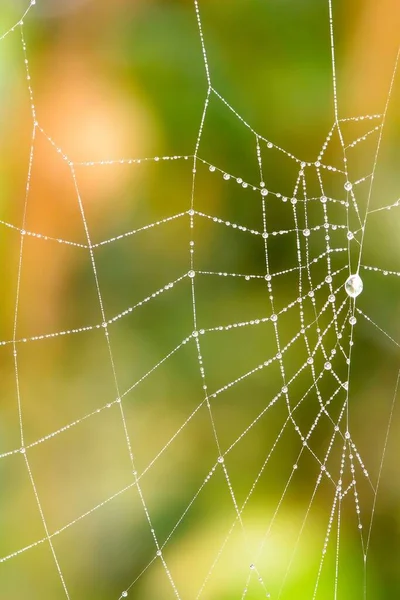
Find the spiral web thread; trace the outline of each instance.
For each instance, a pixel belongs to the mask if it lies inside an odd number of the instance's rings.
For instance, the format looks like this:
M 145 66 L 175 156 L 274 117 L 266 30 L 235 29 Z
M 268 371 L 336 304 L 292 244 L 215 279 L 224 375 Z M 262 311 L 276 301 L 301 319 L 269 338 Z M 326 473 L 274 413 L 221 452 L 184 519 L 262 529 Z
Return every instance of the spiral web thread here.
M 362 264 L 362 252 L 367 221 L 370 214 L 400 206 L 400 199 L 392 204 L 369 211 L 370 201 L 384 124 L 398 63 L 398 53 L 382 114 L 339 118 L 336 80 L 334 35 L 331 0 L 328 1 L 332 67 L 334 122 L 314 162 L 304 162 L 256 132 L 215 88 L 208 60 L 198 1 L 194 3 L 207 83 L 204 106 L 193 154 L 133 159 L 73 162 L 44 130 L 37 118 L 24 33 L 24 19 L 36 1 L 32 1 L 18 23 L 0 36 L 1 41 L 8 35 L 20 35 L 25 64 L 32 119 L 32 133 L 23 218 L 20 226 L 1 221 L 1 226 L 12 229 L 21 236 L 13 331 L 13 339 L 0 341 L 13 349 L 17 402 L 21 446 L 0 455 L 1 459 L 20 454 L 25 464 L 34 493 L 44 532 L 42 539 L 0 558 L 0 562 L 4 563 L 42 544 L 49 544 L 65 597 L 70 598 L 68 583 L 53 545 L 54 538 L 131 489 L 136 487 L 154 543 L 154 556 L 142 572 L 121 591 L 119 598 L 127 597 L 145 571 L 156 561 L 161 561 L 169 585 L 177 599 L 183 598 L 164 556 L 164 549 L 210 480 L 219 469 L 223 474 L 236 516 L 196 596 L 201 598 L 235 526 L 242 530 L 244 543 L 244 560 L 248 566 L 248 575 L 240 598 L 246 598 L 252 580 L 257 581 L 265 597 L 280 597 L 289 574 L 314 499 L 322 481 L 327 480 L 332 487 L 333 497 L 312 598 L 317 598 L 320 578 L 329 543 L 336 548 L 336 566 L 334 586 L 334 599 L 338 594 L 341 511 L 343 498 L 352 496 L 359 530 L 359 539 L 366 570 L 371 531 L 383 463 L 397 394 L 398 380 L 393 395 L 377 479 L 372 481 L 350 431 L 348 412 L 353 331 L 358 315 L 374 326 L 396 346 L 400 344 L 355 304 L 356 300 L 339 294 L 348 275 L 353 272 L 373 271 L 380 275 L 400 277 L 400 273 Z M 162 286 L 133 306 L 112 317 L 106 315 L 96 265 L 96 249 L 121 239 L 164 226 L 175 220 L 186 220 L 191 231 L 195 231 L 196 221 L 203 219 L 233 229 L 237 234 L 259 237 L 265 252 L 265 274 L 259 275 L 196 270 L 195 244 L 190 240 L 188 272 Z M 56 531 L 49 531 L 29 461 L 30 449 L 72 429 L 102 412 L 113 408 L 119 411 L 132 470 L 132 482 Z M 34 343 L 57 337 L 77 335 L 94 330 L 103 330 L 114 380 L 115 400 L 30 443 L 25 444 L 18 358 L 21 344 Z M 80 166 L 156 163 L 166 161 L 188 161 L 192 170 L 192 191 L 188 210 L 93 244 L 74 168 Z M 17 336 L 20 282 L 23 265 L 24 245 L 27 236 L 53 243 L 64 244 L 89 253 L 102 321 L 83 327 L 22 338 Z M 204 395 L 203 400 L 141 473 L 137 471 L 126 420 L 124 404 L 129 393 L 188 343 L 195 346 Z M 185 279 L 191 286 L 193 329 L 176 347 L 126 390 L 121 389 L 118 381 L 109 331 L 113 324 L 160 295 L 166 293 Z M 206 409 L 215 443 L 216 459 L 208 474 L 163 543 L 158 540 L 140 481 L 202 408 Z M 70 168 L 87 243 L 79 243 L 27 230 L 25 224 L 36 138 L 42 134 Z M 293 552 L 278 594 L 270 594 L 267 569 L 258 562 L 302 455 L 308 453 L 318 465 L 319 473 L 297 539 L 293 540 Z M 215 391 L 209 391 L 202 353 L 202 337 L 237 328 L 251 328 L 269 322 L 275 338 L 276 354 Z M 262 318 L 205 328 L 198 322 L 196 308 L 196 280 L 201 276 L 230 277 L 265 280 L 269 301 L 269 315 Z M 253 136 L 261 184 L 251 183 L 210 163 L 199 155 L 203 131 L 206 126 L 209 103 L 212 97 L 220 101 Z M 283 431 L 292 426 L 301 440 L 301 449 L 257 553 L 252 552 L 248 545 L 242 514 L 272 455 L 279 450 Z M 225 451 L 221 447 L 213 412 L 213 404 L 219 395 L 272 364 L 278 365 L 283 387 Z M 267 412 L 278 403 L 286 404 L 288 416 L 268 453 L 243 503 L 239 506 L 225 459 Z M 229 185 L 238 185 L 261 200 L 260 229 L 256 230 L 196 210 L 196 175 L 200 168 L 206 168 Z M 264 182 L 262 149 L 274 150 L 285 155 L 296 164 L 298 171 L 291 199 L 269 189 Z M 356 181 L 348 181 L 347 153 L 371 136 L 376 136 L 377 140 L 372 172 Z M 270 237 L 295 235 L 298 263 L 278 273 L 270 270 L 269 243 Z M 280 311 L 274 305 L 274 284 L 277 278 L 288 273 L 298 273 L 299 283 L 298 296 Z M 293 213 L 293 228 L 273 231 L 267 229 L 271 198 L 287 202 Z M 305 400 L 313 387 L 318 397 L 319 409 L 309 430 L 302 432 L 296 420 L 296 410 Z M 322 419 L 329 419 L 332 431 L 325 455 L 319 457 L 312 449 L 310 438 Z M 294 311 L 299 307 L 301 328 L 284 346 L 281 342 L 279 323 L 283 313 Z M 288 374 L 285 362 L 285 352 L 299 340 L 305 342 L 308 358 L 296 372 Z M 342 151 L 342 169 L 324 163 L 325 153 L 335 132 L 339 135 Z M 324 178 L 327 171 L 336 174 L 345 189 L 343 199 L 326 197 L 324 190 Z M 311 370 L 312 386 L 301 398 L 292 399 L 290 387 L 305 369 Z M 372 511 L 369 519 L 364 517 L 358 491 L 359 478 L 366 479 L 372 494 Z M 365 133 L 346 145 L 341 129 L 350 121 L 363 121 L 369 127 Z M 314 201 L 321 202 L 324 222 L 315 226 L 307 225 L 307 207 Z M 316 231 L 324 231 L 326 248 L 319 256 L 311 256 L 309 241 Z M 307 172 L 315 171 L 320 187 L 320 196 L 312 199 L 307 194 Z M 318 386 L 328 373 L 335 379 L 336 389 L 329 398 L 323 398 Z M 335 473 L 328 471 L 328 461 L 335 443 L 342 448 L 340 463 Z M 311 265 L 326 261 L 327 276 L 316 284 L 312 279 Z M 329 222 L 329 207 L 335 204 L 343 207 L 343 223 L 335 224 Z M 362 210 L 357 200 L 357 188 L 362 182 L 369 186 L 366 208 Z M 332 230 L 342 232 L 345 243 L 340 247 L 331 246 L 329 234 Z M 347 377 L 343 380 L 336 371 L 335 362 L 338 356 L 347 364 Z M 357 268 L 351 268 L 350 243 L 357 244 Z M 354 211 L 359 226 L 355 232 L 349 229 L 349 211 Z M 341 403 L 338 419 L 332 419 L 329 408 L 334 401 Z M 317 351 L 323 354 L 324 366 L 319 372 L 313 362 Z M 331 259 L 335 254 L 343 258 L 341 269 L 332 270 Z M 325 342 L 326 336 L 333 331 L 336 339 L 335 347 L 328 349 Z M 311 322 L 306 321 L 304 307 L 308 301 L 315 316 Z M 326 296 L 322 307 L 318 307 L 314 296 L 321 289 Z M 319 323 L 324 314 L 330 314 L 328 325 L 321 330 Z M 317 343 L 313 348 L 309 338 L 310 331 L 317 331 Z M 304 208 L 305 227 L 300 226 L 300 207 Z M 350 324 L 350 336 L 346 344 L 343 333 Z M 350 469 L 351 475 L 347 487 L 342 480 Z M 367 578 L 362 585 L 367 596 Z

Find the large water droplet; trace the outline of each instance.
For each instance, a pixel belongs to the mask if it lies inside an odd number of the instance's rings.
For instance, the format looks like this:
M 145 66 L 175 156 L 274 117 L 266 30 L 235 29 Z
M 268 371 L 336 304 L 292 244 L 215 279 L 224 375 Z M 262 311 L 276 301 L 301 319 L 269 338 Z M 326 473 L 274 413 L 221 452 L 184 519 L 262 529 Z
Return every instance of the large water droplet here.
M 358 274 L 354 274 L 349 276 L 345 283 L 345 288 L 346 292 L 350 297 L 355 298 L 363 291 L 363 283 L 361 278 Z

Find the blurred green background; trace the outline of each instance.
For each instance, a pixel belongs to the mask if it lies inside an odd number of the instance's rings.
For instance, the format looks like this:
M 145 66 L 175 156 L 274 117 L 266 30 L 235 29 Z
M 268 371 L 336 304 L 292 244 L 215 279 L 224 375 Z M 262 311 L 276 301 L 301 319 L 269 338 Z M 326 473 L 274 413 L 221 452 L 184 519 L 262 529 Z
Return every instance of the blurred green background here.
M 131 599 L 162 600 L 176 597 L 163 561 L 182 599 L 228 600 L 241 597 L 251 573 L 246 599 L 274 598 L 307 600 L 313 597 L 335 493 L 333 482 L 324 476 L 316 489 L 320 467 L 290 422 L 280 434 L 288 414 L 284 396 L 264 411 L 283 385 L 278 360 L 211 398 L 210 405 L 224 461 L 222 468 L 204 393 L 194 337 L 169 356 L 194 330 L 190 278 L 186 278 L 108 326 L 116 376 L 140 487 L 164 559 L 159 557 L 132 470 L 104 328 L 35 340 L 35 336 L 101 324 L 102 320 L 89 250 L 27 235 L 24 239 L 16 340 L 17 363 L 25 446 L 29 445 L 75 421 L 79 423 L 27 449 L 26 453 L 51 540 L 71 599 L 117 600 L 125 590 Z M 87 240 L 71 171 L 57 147 L 74 163 L 77 183 L 93 245 L 190 209 L 193 160 L 189 159 L 86 165 L 78 163 L 194 154 L 207 87 L 194 3 L 186 0 L 38 0 L 23 22 L 38 125 L 25 220 L 26 231 L 85 245 Z M 354 332 L 349 393 L 349 422 L 352 439 L 370 476 L 367 480 L 353 451 L 362 528 L 361 532 L 352 489 L 341 502 L 340 543 L 337 551 L 338 513 L 334 513 L 328 546 L 315 599 L 390 600 L 400 597 L 400 544 L 399 411 L 395 408 L 375 509 L 374 495 L 400 361 L 399 276 L 361 269 L 365 288 L 356 305 L 393 338 L 394 342 L 359 314 Z M 213 88 L 262 136 L 304 161 L 314 162 L 334 122 L 328 2 L 311 0 L 201 0 L 200 8 Z M 32 118 L 19 27 L 0 41 L 0 209 L 1 235 L 0 386 L 0 454 L 11 453 L 0 459 L 0 557 L 24 550 L 0 564 L 0 599 L 65 599 L 23 455 L 14 451 L 21 446 L 12 340 L 22 225 L 32 129 Z M 270 317 L 271 307 L 265 276 L 265 250 L 262 238 L 197 215 L 191 232 L 187 215 L 93 249 L 106 319 L 110 319 L 189 272 L 189 240 L 194 241 L 195 270 L 261 276 L 253 279 L 195 273 L 197 330 Z M 396 1 L 333 1 L 339 118 L 383 113 L 399 42 L 400 6 Z M 263 227 L 260 183 L 255 134 L 212 92 L 199 149 L 199 157 L 218 168 L 212 173 L 204 162 L 196 163 L 195 210 L 261 232 Z M 269 322 L 201 334 L 200 345 L 208 390 L 211 394 L 277 355 L 273 324 Z M 290 398 L 302 436 L 306 436 L 323 402 L 331 398 L 348 369 L 333 326 L 323 338 L 328 355 L 334 348 L 333 367 L 302 400 L 313 381 L 311 368 L 303 369 L 290 385 Z M 395 77 L 369 209 L 394 203 L 399 195 L 400 83 Z M 399 272 L 400 214 L 396 208 L 372 213 L 368 219 L 361 264 Z M 296 234 L 270 235 L 268 241 L 270 272 L 292 271 L 273 280 L 275 313 L 295 301 L 300 294 Z M 291 199 L 300 166 L 293 159 L 261 142 L 264 181 L 268 189 Z M 327 410 L 309 436 L 309 449 L 323 462 L 346 396 L 342 387 L 331 400 Z M 307 195 L 317 200 L 297 203 L 298 227 L 323 225 L 321 190 L 313 167 L 306 167 Z M 322 175 L 328 202 L 329 223 L 346 225 L 344 175 L 324 169 Z M 346 153 L 352 182 L 371 174 L 379 130 Z M 295 228 L 293 205 L 271 194 L 265 200 L 268 232 Z M 302 327 L 298 302 L 278 319 L 282 348 L 296 336 Z M 309 356 L 302 335 L 286 351 L 282 362 L 289 381 Z M 332 254 L 336 308 L 346 299 L 342 286 L 348 274 L 348 254 Z M 27 6 L 24 2 L 1 0 L 0 35 L 16 23 Z M 344 122 L 341 129 L 347 145 L 380 124 L 380 119 Z M 338 482 L 343 438 L 336 437 L 326 466 Z M 344 156 L 334 135 L 323 159 L 327 165 L 342 168 Z M 349 302 L 337 317 L 346 353 L 350 342 Z M 310 260 L 326 250 L 323 228 L 310 234 Z M 326 257 L 309 269 L 314 286 L 324 281 L 328 269 Z M 331 248 L 347 247 L 346 229 L 329 230 Z M 358 185 L 356 195 L 362 216 L 366 210 L 369 182 Z M 373 526 L 367 556 L 366 596 L 362 544 L 366 544 L 373 509 Z M 325 284 L 315 293 L 317 312 L 322 309 L 329 293 Z M 342 487 L 352 483 L 350 452 L 346 454 Z M 321 375 L 326 358 L 319 347 L 314 356 L 315 374 Z M 246 502 L 240 527 L 227 481 L 228 472 L 237 507 Z M 309 298 L 303 304 L 306 325 L 316 318 Z M 332 308 L 322 312 L 319 325 L 323 331 L 332 320 Z M 350 245 L 353 268 L 360 248 L 358 233 Z M 306 331 L 312 349 L 318 344 L 315 324 Z M 304 295 L 311 289 L 306 270 L 301 276 Z M 306 243 L 301 235 L 302 265 L 306 265 Z M 350 229 L 357 230 L 355 213 L 350 207 Z M 245 190 L 232 176 L 252 184 Z

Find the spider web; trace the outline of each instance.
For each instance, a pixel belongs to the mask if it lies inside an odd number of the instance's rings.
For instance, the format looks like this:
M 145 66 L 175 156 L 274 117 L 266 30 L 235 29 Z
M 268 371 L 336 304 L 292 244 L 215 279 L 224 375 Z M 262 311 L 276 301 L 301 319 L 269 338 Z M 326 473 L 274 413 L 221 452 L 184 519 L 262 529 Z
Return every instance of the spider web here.
M 380 461 L 373 477 L 353 436 L 350 410 L 352 385 L 351 371 L 358 320 L 364 320 L 395 346 L 400 344 L 344 291 L 348 276 L 371 271 L 379 275 L 400 277 L 400 272 L 363 264 L 363 249 L 367 222 L 378 212 L 398 207 L 400 201 L 379 208 L 369 209 L 382 135 L 398 63 L 397 55 L 383 113 L 341 119 L 338 105 L 332 3 L 328 1 L 332 67 L 334 122 L 313 162 L 303 161 L 256 131 L 219 92 L 208 59 L 198 0 L 193 1 L 206 77 L 204 105 L 193 154 L 145 158 L 78 162 L 71 160 L 42 127 L 37 115 L 23 20 L 36 2 L 30 3 L 19 22 L 0 37 L 15 35 L 21 38 L 33 124 L 23 218 L 20 226 L 1 220 L 1 225 L 21 236 L 12 337 L 1 341 L 12 352 L 21 445 L 0 455 L 3 462 L 17 456 L 25 464 L 44 535 L 0 557 L 2 566 L 47 544 L 65 597 L 75 598 L 56 545 L 66 534 L 131 491 L 136 491 L 139 504 L 134 508 L 144 517 L 152 558 L 120 586 L 119 599 L 135 595 L 142 578 L 158 566 L 163 576 L 159 589 L 163 598 L 210 597 L 213 578 L 227 566 L 225 556 L 233 538 L 242 540 L 234 562 L 242 582 L 229 597 L 252 598 L 294 598 L 356 597 L 340 586 L 343 563 L 343 531 L 358 530 L 354 552 L 359 569 L 356 595 L 366 597 L 369 591 L 367 568 L 375 507 L 398 388 L 398 378 L 384 427 L 385 438 L 376 450 Z M 98 332 L 105 343 L 112 376 L 113 400 L 86 411 L 83 405 L 78 418 L 28 443 L 24 430 L 24 397 L 20 373 L 21 348 L 68 336 L 81 336 Z M 129 483 L 58 528 L 50 529 L 30 455 L 38 447 L 45 447 L 111 411 L 117 412 L 131 476 Z M 185 163 L 191 178 L 191 190 L 186 209 L 102 241 L 94 241 L 77 173 L 99 166 L 159 169 L 174 162 Z M 18 328 L 21 282 L 28 238 L 68 247 L 88 256 L 95 289 L 98 319 L 74 328 L 22 337 Z M 111 317 L 106 307 L 98 268 L 99 252 L 133 236 L 154 234 L 179 223 L 185 228 L 187 269 Z M 202 397 L 144 467 L 137 467 L 136 444 L 127 416 L 130 394 L 188 347 L 194 355 Z M 179 343 L 127 387 L 121 384 L 112 333 L 117 324 L 185 285 L 192 326 Z M 207 470 L 168 533 L 159 534 L 145 490 L 146 477 L 200 416 L 208 423 Z M 47 141 L 69 169 L 85 237 L 80 242 L 51 236 L 27 228 L 27 215 L 36 145 L 40 136 Z M 218 498 L 227 495 L 231 518 L 222 537 L 216 535 L 212 559 L 205 567 L 195 594 L 189 597 L 176 562 L 168 557 L 168 550 L 192 516 L 196 504 L 218 480 Z M 232 173 L 200 156 L 211 103 L 217 103 L 252 135 L 259 182 L 249 181 L 238 173 Z M 212 280 L 213 287 L 232 279 L 245 286 L 257 286 L 263 298 L 263 314 L 243 320 L 223 320 L 209 327 L 203 320 L 199 308 L 203 280 Z M 263 271 L 255 274 L 201 268 L 201 241 L 210 225 L 229 233 L 231 243 L 262 247 Z M 201 178 L 211 178 L 226 186 L 237 186 L 246 201 L 259 203 L 258 223 L 233 222 L 201 210 Z M 235 375 L 222 381 L 218 373 L 220 338 L 250 330 L 254 340 L 265 339 L 264 360 L 247 368 L 246 351 L 234 365 Z M 271 500 L 266 503 L 262 530 L 254 531 L 246 512 L 270 467 L 268 479 L 273 479 L 279 457 L 286 484 L 277 491 L 271 483 Z M 256 411 L 249 422 L 222 422 L 217 404 L 236 389 L 242 402 L 254 402 Z M 266 170 L 271 153 L 281 154 L 295 174 L 290 195 L 271 189 Z M 300 517 L 294 516 L 289 533 L 282 532 L 287 498 L 306 472 L 314 474 L 312 488 L 306 490 L 304 508 Z M 245 443 L 271 414 L 270 434 L 262 444 L 262 461 L 255 465 L 242 464 L 238 459 Z M 373 139 L 372 171 L 352 179 L 352 150 Z M 298 564 L 305 569 L 301 556 L 310 543 L 311 556 L 306 559 L 312 585 L 299 584 Z M 311 518 L 322 521 L 323 537 L 313 541 L 306 532 Z M 293 263 L 282 266 L 279 260 L 280 244 L 292 247 Z M 242 386 L 252 379 L 263 382 L 256 400 Z M 249 473 L 246 490 L 239 484 L 236 464 Z M 325 513 L 316 517 L 312 510 L 321 491 Z M 361 129 L 352 137 L 355 126 Z

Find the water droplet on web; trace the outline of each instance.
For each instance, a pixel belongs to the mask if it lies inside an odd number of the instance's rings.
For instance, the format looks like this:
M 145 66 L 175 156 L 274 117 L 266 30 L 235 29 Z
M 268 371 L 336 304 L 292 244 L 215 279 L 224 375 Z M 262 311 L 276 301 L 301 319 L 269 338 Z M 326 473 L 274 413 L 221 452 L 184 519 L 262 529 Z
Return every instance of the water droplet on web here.
M 332 282 L 332 277 L 329 275 L 325 277 L 325 282 L 329 284 L 330 283 Z
M 348 240 L 352 240 L 354 237 L 354 235 L 350 230 L 347 234 L 347 238 Z
M 228 173 L 224 173 L 223 178 L 224 180 L 228 180 L 230 179 L 230 175 Z
M 268 194 L 268 190 L 265 188 L 264 187 L 261 191 L 262 196 L 267 196 Z
M 358 274 L 354 274 L 349 276 L 345 283 L 345 291 L 350 297 L 355 298 L 363 291 L 363 283 L 361 278 Z
M 352 316 L 351 316 L 349 320 L 349 322 L 351 325 L 355 325 L 357 321 L 356 317 Z
M 195 272 L 194 270 L 190 270 L 188 273 L 188 275 L 190 278 L 194 278 L 195 276 Z
M 344 189 L 347 191 L 350 191 L 352 189 L 352 185 L 351 182 L 347 181 L 344 185 Z
M 327 370 L 331 370 L 332 366 L 330 362 L 328 360 L 326 363 L 325 361 L 324 368 Z
M 277 315 L 276 314 L 272 314 L 270 318 L 272 322 L 276 322 L 278 319 Z
M 214 167 L 216 166 L 210 165 L 209 167 L 209 171 L 214 172 L 216 168 Z
M 327 197 L 325 196 L 321 196 L 320 200 L 322 204 L 323 203 L 326 203 L 327 201 Z
M 310 232 L 311 233 L 309 229 L 308 228 L 304 230 L 303 231 L 303 235 L 306 237 L 310 236 Z
M 335 301 L 335 297 L 332 293 L 328 298 L 329 302 L 334 303 Z

